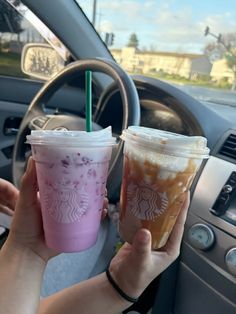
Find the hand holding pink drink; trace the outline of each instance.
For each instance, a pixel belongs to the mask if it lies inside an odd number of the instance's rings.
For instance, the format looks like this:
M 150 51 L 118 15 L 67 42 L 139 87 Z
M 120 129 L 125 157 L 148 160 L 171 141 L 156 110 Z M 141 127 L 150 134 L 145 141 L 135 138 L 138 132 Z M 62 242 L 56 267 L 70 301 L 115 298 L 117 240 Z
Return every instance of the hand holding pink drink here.
M 74 252 L 87 249 L 96 243 L 97 238 L 100 225 L 101 213 L 103 205 L 109 164 L 111 156 L 112 148 L 115 144 L 115 138 L 112 138 L 111 127 L 103 130 L 91 132 L 77 131 L 32 131 L 31 135 L 27 136 L 27 142 L 31 144 L 33 157 L 36 163 L 37 177 L 38 181 L 42 213 L 46 244 L 50 247 L 60 252 Z

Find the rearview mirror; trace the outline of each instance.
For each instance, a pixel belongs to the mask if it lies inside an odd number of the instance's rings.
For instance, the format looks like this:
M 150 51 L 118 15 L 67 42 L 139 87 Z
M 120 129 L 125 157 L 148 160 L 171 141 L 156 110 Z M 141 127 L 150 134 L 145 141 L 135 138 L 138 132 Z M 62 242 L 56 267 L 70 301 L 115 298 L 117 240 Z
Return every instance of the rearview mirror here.
M 65 66 L 65 62 L 60 56 L 50 45 L 42 43 L 40 44 L 26 44 L 23 49 L 21 59 L 21 70 L 26 74 L 32 77 L 37 78 L 44 80 L 48 80 L 57 73 Z

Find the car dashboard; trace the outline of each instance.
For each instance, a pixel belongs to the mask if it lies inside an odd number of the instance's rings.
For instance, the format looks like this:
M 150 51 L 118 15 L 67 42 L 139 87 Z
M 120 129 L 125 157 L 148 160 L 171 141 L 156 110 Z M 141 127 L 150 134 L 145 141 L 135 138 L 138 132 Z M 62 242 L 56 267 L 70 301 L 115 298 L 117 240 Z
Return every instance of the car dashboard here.
M 195 181 L 192 191 L 192 199 L 186 223 L 180 258 L 177 269 L 174 274 L 176 281 L 174 286 L 170 284 L 170 279 L 166 279 L 169 275 L 163 274 L 156 297 L 158 307 L 153 309 L 153 313 L 194 314 L 220 314 L 224 313 L 233 314 L 236 310 L 236 124 L 236 107 L 203 102 L 196 104 L 187 102 L 188 108 L 191 112 L 192 121 L 179 110 L 177 100 L 153 90 L 152 81 L 149 81 L 145 87 L 138 81 L 136 85 L 139 94 L 141 109 L 141 125 L 188 135 L 203 135 L 207 137 L 209 146 L 211 150 L 210 158 L 204 162 Z M 120 100 L 118 94 L 113 90 L 105 99 L 104 122 L 112 109 L 117 111 L 114 117 L 119 117 L 122 113 L 118 111 L 116 105 Z M 116 132 L 120 132 L 116 119 L 114 118 L 114 128 Z M 174 300 L 171 307 L 165 302 L 169 293 L 169 300 Z M 201 127 L 200 132 L 194 117 Z
M 231 155 L 230 151 L 234 151 L 235 157 L 236 137 L 236 130 L 230 130 L 223 135 L 206 164 L 197 183 L 193 195 L 186 224 L 179 268 L 175 309 L 175 313 L 210 313 L 219 314 L 224 312 L 228 314 L 235 313 L 236 307 L 236 215 L 236 162 L 235 158 L 227 157 Z

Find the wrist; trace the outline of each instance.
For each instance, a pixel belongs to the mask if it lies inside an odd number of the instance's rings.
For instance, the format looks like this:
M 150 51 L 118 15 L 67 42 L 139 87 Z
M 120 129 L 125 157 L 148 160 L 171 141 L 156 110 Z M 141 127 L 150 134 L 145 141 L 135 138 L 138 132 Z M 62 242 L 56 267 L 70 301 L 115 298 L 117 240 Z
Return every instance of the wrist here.
M 122 298 L 131 303 L 136 303 L 138 301 L 138 297 L 132 297 L 124 292 L 114 279 L 111 274 L 109 270 L 109 267 L 106 271 L 106 275 L 109 282 L 113 288 Z
M 137 281 L 133 282 L 130 279 L 129 281 L 129 276 L 127 276 L 123 273 L 122 272 L 118 273 L 117 271 L 114 271 L 112 267 L 109 267 L 109 273 L 112 278 L 112 279 L 114 282 L 123 293 L 128 296 L 132 299 L 137 300 L 133 302 L 136 302 L 143 291 L 144 290 L 140 288 Z
M 36 313 L 39 303 L 39 299 L 43 275 L 45 269 L 46 263 L 29 248 L 11 243 L 7 240 L 0 252 L 0 267 L 1 271 L 0 284 L 0 295 L 1 313 Z
M 30 248 L 17 243 L 12 242 L 7 240 L 2 248 L 2 252 L 5 257 L 6 261 L 18 260 L 19 261 L 23 264 L 30 266 L 30 268 L 35 267 L 39 270 L 44 270 L 46 266 L 46 261 L 40 256 L 36 253 Z
M 111 308 L 108 309 L 110 310 L 103 313 L 119 313 L 126 309 L 132 305 L 132 302 L 130 302 L 119 294 L 116 289 L 112 286 L 108 279 L 106 272 L 103 273 L 99 275 L 103 284 L 99 287 L 102 289 L 98 289 L 103 292 L 101 293 L 107 296 L 106 300 L 111 304 L 112 304 Z M 114 309 L 113 307 L 114 305 Z

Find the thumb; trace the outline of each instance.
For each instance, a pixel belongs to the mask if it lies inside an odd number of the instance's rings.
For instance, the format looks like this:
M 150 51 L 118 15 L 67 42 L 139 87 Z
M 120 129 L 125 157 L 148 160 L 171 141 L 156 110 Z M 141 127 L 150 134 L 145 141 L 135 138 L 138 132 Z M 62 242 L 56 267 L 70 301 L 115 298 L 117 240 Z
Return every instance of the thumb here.
M 37 177 L 36 172 L 35 163 L 32 157 L 30 157 L 28 161 L 27 168 L 25 173 L 22 178 L 21 183 L 19 199 L 19 202 L 22 202 L 24 205 L 24 207 L 29 207 L 33 205 L 38 202 L 37 194 L 38 190 Z
M 150 232 L 146 229 L 140 229 L 136 234 L 133 240 L 132 249 L 132 253 L 133 257 L 138 259 L 139 263 L 145 262 L 147 257 L 148 257 L 151 252 L 151 236 Z

